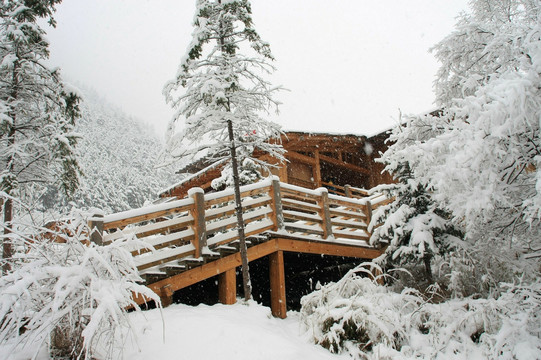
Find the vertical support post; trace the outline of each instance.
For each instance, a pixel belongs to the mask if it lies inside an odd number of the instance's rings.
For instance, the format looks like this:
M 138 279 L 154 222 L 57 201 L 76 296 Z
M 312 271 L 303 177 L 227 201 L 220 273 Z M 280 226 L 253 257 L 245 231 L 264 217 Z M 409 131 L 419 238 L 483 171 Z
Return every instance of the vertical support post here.
M 269 255 L 269 267 L 270 285 L 271 307 L 271 311 L 273 316 L 284 319 L 287 311 L 286 304 L 285 281 L 285 273 L 284 266 L 283 251 L 277 251 Z
M 192 226 L 194 233 L 194 237 L 193 244 L 195 248 L 195 252 L 194 257 L 198 258 L 202 255 L 202 250 L 207 244 L 207 237 L 205 217 L 204 192 L 201 188 L 193 188 L 188 191 L 188 195 L 194 200 L 194 205 L 190 212 L 194 219 L 194 223 Z
M 366 213 L 367 230 L 367 234 L 369 237 L 370 240 L 372 234 L 371 233 L 368 229 L 369 229 L 370 223 L 372 219 L 372 206 L 370 201 L 368 200 L 367 200 L 365 205 Z
M 282 206 L 281 197 L 280 184 L 279 180 L 275 177 L 273 177 L 270 190 L 272 199 L 273 219 L 274 224 L 273 231 L 277 231 L 284 228 L 284 220 Z
M 320 208 L 319 213 L 322 220 L 323 238 L 325 239 L 333 236 L 331 219 L 329 207 L 328 196 L 328 190 L 325 188 L 319 188 L 321 198 L 320 196 L 319 204 Z
M 280 181 L 287 183 L 288 181 L 288 167 L 290 163 L 286 161 L 285 161 L 281 163 L 280 162 L 279 175 Z
M 234 268 L 218 275 L 219 299 L 220 303 L 224 304 L 231 305 L 236 303 L 236 269 Z
M 103 217 L 104 217 L 102 213 L 97 213 L 91 216 L 88 222 L 88 226 L 90 231 L 89 240 L 99 246 L 103 245 L 103 234 L 104 228 Z
M 172 304 L 173 302 L 173 293 L 172 289 L 171 284 L 168 284 L 161 288 L 160 294 L 160 298 L 162 306 L 162 307 L 166 307 Z
M 315 160 L 315 174 L 316 188 L 320 188 L 322 185 L 322 179 L 321 172 L 319 150 L 315 150 L 314 154 Z
M 382 276 L 381 277 L 382 273 L 380 269 L 376 267 L 372 267 L 371 271 L 372 275 L 372 280 L 375 280 L 378 285 L 384 285 L 384 280 Z
M 349 198 L 351 198 L 352 197 L 351 186 L 347 184 L 344 186 L 345 196 Z

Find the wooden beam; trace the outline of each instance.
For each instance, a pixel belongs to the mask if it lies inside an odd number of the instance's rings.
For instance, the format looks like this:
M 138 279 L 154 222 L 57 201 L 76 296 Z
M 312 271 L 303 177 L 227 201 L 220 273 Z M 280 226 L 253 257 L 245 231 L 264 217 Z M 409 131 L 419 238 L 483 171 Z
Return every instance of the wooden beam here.
M 283 251 L 277 251 L 269 255 L 269 268 L 270 286 L 271 308 L 272 315 L 276 317 L 284 319 L 287 311 L 286 304 L 285 281 L 285 273 L 284 266 Z
M 386 249 L 379 249 L 342 244 L 323 241 L 315 241 L 299 240 L 284 238 L 276 238 L 278 250 L 303 253 L 339 256 L 341 256 L 368 259 L 373 259 L 379 257 Z
M 316 160 L 314 158 L 304 155 L 301 154 L 294 151 L 287 151 L 285 154 L 286 158 L 297 160 L 297 161 L 305 163 L 312 165 L 315 165 Z
M 176 291 L 235 268 L 241 265 L 241 260 L 240 253 L 236 253 L 173 276 L 148 285 L 151 290 L 158 294 L 161 294 L 161 289 L 165 286 L 171 284 L 171 291 Z M 268 241 L 251 247 L 247 250 L 249 262 L 268 255 L 278 250 L 276 241 L 272 239 Z M 134 300 L 139 304 L 145 303 L 145 299 L 137 296 Z
M 321 168 L 320 163 L 320 155 L 319 150 L 316 149 L 314 152 L 315 160 L 314 174 L 314 178 L 316 182 L 316 187 L 319 188 L 322 186 Z
M 330 157 L 320 154 L 320 160 L 329 163 L 344 167 L 354 171 L 363 173 L 369 175 L 370 175 L 370 170 L 345 162 L 341 160 Z
M 222 304 L 230 305 L 235 304 L 236 300 L 236 268 L 233 268 L 222 273 L 218 275 L 219 300 Z

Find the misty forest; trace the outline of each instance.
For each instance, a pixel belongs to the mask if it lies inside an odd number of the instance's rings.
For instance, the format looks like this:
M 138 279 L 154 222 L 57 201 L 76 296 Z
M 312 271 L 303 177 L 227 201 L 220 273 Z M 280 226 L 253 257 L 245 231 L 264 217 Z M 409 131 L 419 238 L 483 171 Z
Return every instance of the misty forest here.
M 349 134 L 323 133 L 314 128 L 282 127 L 268 118 L 279 111 L 278 93 L 289 90 L 269 80 L 277 68 L 271 45 L 257 28 L 249 0 L 195 0 L 190 43 L 173 45 L 187 50 L 163 87 L 164 100 L 175 112 L 164 134 L 159 134 L 83 83 L 67 80 L 52 62 L 45 26 L 56 27 L 55 12 L 62 0 L 5 0 L 0 3 L 0 206 L 1 210 L 0 359 L 299 359 L 541 359 L 541 0 L 470 0 L 468 10 L 458 16 L 453 30 L 429 50 L 440 65 L 433 84 L 434 110 L 418 114 L 400 113 L 398 124 L 375 135 L 363 135 L 362 123 Z

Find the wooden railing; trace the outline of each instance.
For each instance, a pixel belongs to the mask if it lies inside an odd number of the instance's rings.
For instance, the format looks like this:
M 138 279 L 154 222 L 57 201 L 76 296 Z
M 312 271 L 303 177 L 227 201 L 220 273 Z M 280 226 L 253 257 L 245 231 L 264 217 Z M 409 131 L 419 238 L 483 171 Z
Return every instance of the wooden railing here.
M 113 241 L 125 241 L 124 245 L 134 256 L 137 268 L 142 271 L 158 266 L 167 268 L 167 271 L 173 271 L 179 266 L 179 260 L 201 262 L 221 255 L 238 251 L 238 235 L 233 190 L 228 190 L 206 194 L 198 187 L 190 190 L 187 198 L 104 216 L 95 216 L 90 219 L 91 241 L 100 244 L 107 244 Z M 369 226 L 373 208 L 389 201 L 381 194 L 361 199 L 351 198 L 330 194 L 326 188 L 312 190 L 280 182 L 274 177 L 258 183 L 241 187 L 241 193 L 246 235 L 253 240 L 253 235 L 291 236 L 307 240 L 356 242 L 359 246 L 369 246 L 368 241 L 370 237 Z

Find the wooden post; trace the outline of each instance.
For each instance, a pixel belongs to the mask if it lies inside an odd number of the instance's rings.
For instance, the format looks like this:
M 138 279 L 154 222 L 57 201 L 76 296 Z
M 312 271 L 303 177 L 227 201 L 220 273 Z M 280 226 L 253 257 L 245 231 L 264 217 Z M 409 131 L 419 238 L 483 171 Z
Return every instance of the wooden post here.
M 284 266 L 283 251 L 277 251 L 269 255 L 269 267 L 270 285 L 271 307 L 272 315 L 283 319 L 286 318 L 286 314 L 287 310 L 286 305 L 285 280 L 285 273 Z
M 352 196 L 351 190 L 351 186 L 347 184 L 344 187 L 345 196 L 349 198 L 353 197 Z
M 188 191 L 189 196 L 194 199 L 194 205 L 190 212 L 194 219 L 194 223 L 192 227 L 194 233 L 194 237 L 193 244 L 195 248 L 195 252 L 194 257 L 198 258 L 202 255 L 202 250 L 207 244 L 207 234 L 206 229 L 205 214 L 204 193 L 201 188 L 193 188 Z
M 103 245 L 103 230 L 104 232 L 103 213 L 98 213 L 93 215 L 88 222 L 88 226 L 90 231 L 89 240 L 94 243 L 98 245 Z
M 283 215 L 281 198 L 280 183 L 278 179 L 275 176 L 272 181 L 271 188 L 270 190 L 272 199 L 273 219 L 274 224 L 273 231 L 277 231 L 284 228 L 284 219 Z
M 369 236 L 369 240 L 372 234 L 370 233 L 372 232 L 368 232 L 369 227 L 372 217 L 372 208 L 371 203 L 368 199 L 366 202 L 365 208 L 366 208 L 367 234 Z
M 162 307 L 166 307 L 172 304 L 173 302 L 173 293 L 172 288 L 170 284 L 169 284 L 167 285 L 166 285 L 161 288 L 160 297 Z
M 319 188 L 321 196 L 319 203 L 320 209 L 319 213 L 322 219 L 323 238 L 325 239 L 329 237 L 333 236 L 331 218 L 329 209 L 328 194 L 328 190 L 325 188 Z
M 236 268 L 232 269 L 218 275 L 219 299 L 220 303 L 230 305 L 236 303 Z
M 320 188 L 322 185 L 322 178 L 321 174 L 319 150 L 315 150 L 314 154 L 315 158 L 315 176 L 316 188 Z
M 376 267 L 372 267 L 371 271 L 372 275 L 372 279 L 375 280 L 378 285 L 383 285 L 385 284 L 384 279 L 381 275 L 382 275 L 382 273 L 380 269 Z

